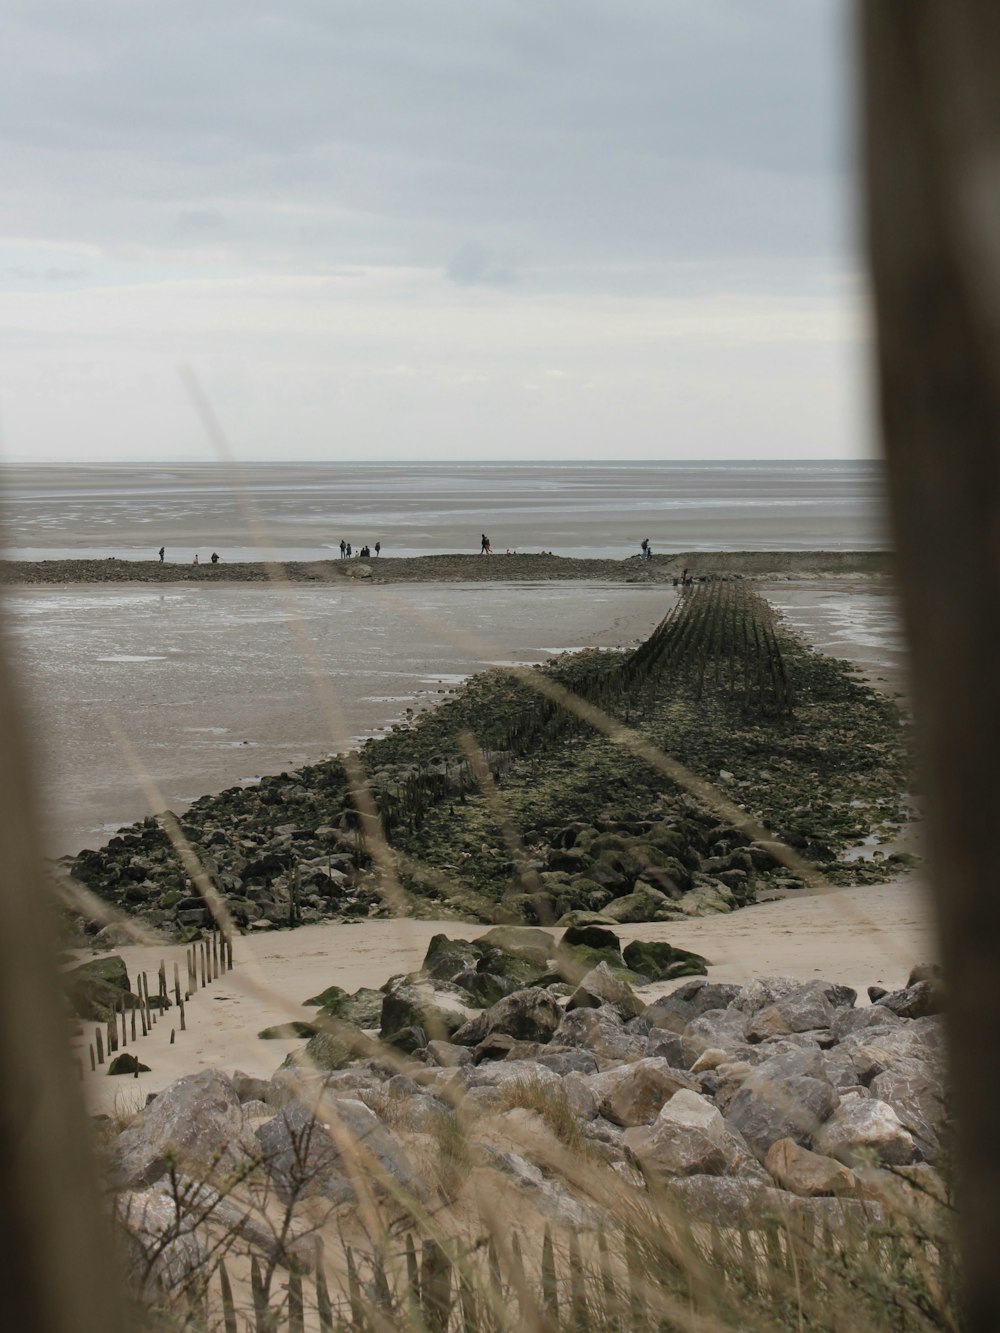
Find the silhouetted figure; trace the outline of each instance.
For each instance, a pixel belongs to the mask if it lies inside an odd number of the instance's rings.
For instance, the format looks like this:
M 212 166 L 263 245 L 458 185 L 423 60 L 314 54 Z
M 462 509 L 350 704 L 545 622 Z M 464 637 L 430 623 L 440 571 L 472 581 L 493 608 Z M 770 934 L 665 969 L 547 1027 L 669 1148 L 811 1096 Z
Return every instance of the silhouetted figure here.
M 340 551 L 341 559 L 344 559 L 347 551 L 347 545 L 344 539 L 341 539 L 339 546 Z
M 485 533 L 481 535 L 481 553 L 492 554 L 491 542 Z
M 346 557 L 351 559 L 352 553 L 352 548 L 351 543 L 347 542 L 346 545 Z
M 374 549 L 376 557 L 380 556 L 381 546 L 380 540 L 375 542 Z
M 218 563 L 220 559 L 218 552 L 213 552 L 211 556 L 211 562 L 213 565 Z
M 161 546 L 158 553 L 160 564 L 164 563 L 165 557 L 165 547 Z
M 200 564 L 199 563 L 199 557 L 197 553 L 194 556 L 192 564 L 196 565 Z

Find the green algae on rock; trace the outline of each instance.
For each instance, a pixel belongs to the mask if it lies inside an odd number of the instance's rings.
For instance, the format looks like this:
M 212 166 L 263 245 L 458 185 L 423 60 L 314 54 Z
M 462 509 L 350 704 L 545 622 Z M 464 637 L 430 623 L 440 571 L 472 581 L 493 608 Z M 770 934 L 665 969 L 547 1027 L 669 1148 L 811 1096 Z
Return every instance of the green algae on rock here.
M 200 799 L 182 816 L 181 828 L 238 927 L 262 929 L 326 919 L 408 912 L 532 926 L 654 920 L 730 910 L 754 901 L 761 888 L 793 889 L 814 866 L 832 883 L 873 881 L 890 875 L 893 866 L 844 857 L 859 842 L 894 832 L 903 816 L 907 768 L 904 726 L 896 704 L 858 682 L 850 666 L 807 649 L 743 580 L 719 580 L 690 587 L 651 637 L 634 652 L 588 651 L 563 655 L 540 669 L 490 669 L 465 683 L 436 708 L 366 744 L 351 760 L 335 759 Z M 210 919 L 157 819 L 149 818 L 69 862 L 68 871 L 100 896 L 162 931 L 194 938 Z M 363 773 L 379 823 L 357 813 L 350 773 Z M 384 892 L 390 862 L 405 898 Z M 373 858 L 375 835 L 384 835 L 392 854 Z

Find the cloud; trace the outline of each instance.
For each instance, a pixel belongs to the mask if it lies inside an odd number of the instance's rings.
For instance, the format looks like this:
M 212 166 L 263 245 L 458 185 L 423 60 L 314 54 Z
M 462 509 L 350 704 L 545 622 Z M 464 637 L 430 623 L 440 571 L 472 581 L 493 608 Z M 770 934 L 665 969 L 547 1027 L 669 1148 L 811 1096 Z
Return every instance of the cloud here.
M 66 448 L 144 451 L 145 425 L 161 451 L 203 448 L 174 405 L 176 359 L 199 365 L 254 451 L 288 447 L 322 455 L 334 426 L 343 448 L 453 450 L 472 437 L 535 457 L 548 450 L 623 448 L 611 422 L 627 422 L 626 449 L 738 448 L 768 441 L 763 385 L 771 390 L 772 442 L 823 452 L 849 451 L 862 336 L 845 180 L 843 0 L 552 0 L 489 0 L 288 0 L 178 0 L 167 6 L 148 0 L 10 0 L 0 15 L 0 121 L 4 126 L 0 251 L 1 329 L 13 349 L 4 393 L 9 435 L 42 454 Z

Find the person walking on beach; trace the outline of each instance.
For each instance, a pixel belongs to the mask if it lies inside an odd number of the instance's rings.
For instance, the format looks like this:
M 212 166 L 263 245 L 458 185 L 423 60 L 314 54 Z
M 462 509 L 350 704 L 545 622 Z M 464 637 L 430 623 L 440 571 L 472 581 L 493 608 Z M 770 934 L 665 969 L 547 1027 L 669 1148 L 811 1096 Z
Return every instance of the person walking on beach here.
M 381 543 L 377 540 L 374 545 L 374 549 L 376 557 L 380 556 L 381 547 Z
M 346 544 L 345 551 L 346 558 L 352 558 L 352 548 L 351 543 L 347 542 Z
M 213 565 L 218 563 L 220 559 L 218 552 L 213 552 L 211 556 L 211 562 Z
M 196 552 L 193 559 L 193 565 L 199 565 L 199 557 Z
M 165 547 L 162 545 L 158 552 L 159 559 L 159 563 L 164 563 L 165 557 Z
M 492 554 L 491 544 L 489 539 L 485 533 L 481 535 L 481 553 Z
M 641 542 L 640 546 L 643 560 L 651 557 L 651 549 L 648 537 L 644 537 Z
M 346 543 L 344 539 L 341 539 L 339 546 L 341 559 L 345 559 L 346 549 Z

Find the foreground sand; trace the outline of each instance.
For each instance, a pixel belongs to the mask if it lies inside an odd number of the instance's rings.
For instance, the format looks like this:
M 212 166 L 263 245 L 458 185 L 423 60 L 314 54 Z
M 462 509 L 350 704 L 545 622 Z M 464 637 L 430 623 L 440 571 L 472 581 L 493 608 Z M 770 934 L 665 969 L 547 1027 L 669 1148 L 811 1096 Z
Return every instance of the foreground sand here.
M 106 1068 L 90 1073 L 87 1046 L 93 1038 L 93 1025 L 87 1025 L 77 1050 L 85 1069 L 86 1095 L 93 1112 L 138 1109 L 148 1095 L 179 1077 L 211 1066 L 269 1077 L 299 1041 L 259 1040 L 257 1031 L 276 1023 L 314 1015 L 300 1003 L 331 984 L 352 992 L 362 986 L 378 987 L 392 975 L 417 969 L 431 937 L 440 931 L 455 937 L 473 937 L 489 928 L 453 921 L 372 920 L 350 925 L 333 923 L 237 938 L 234 950 L 234 969 L 197 993 L 187 1007 L 187 1032 L 179 1032 L 174 1008 L 133 1049 L 152 1071 L 139 1077 L 107 1077 Z M 878 983 L 894 989 L 905 983 L 911 965 L 934 956 L 933 935 L 920 882 L 912 877 L 889 884 L 836 890 L 826 894 L 799 894 L 725 915 L 680 922 L 628 925 L 617 930 L 624 944 L 632 939 L 661 940 L 703 953 L 710 961 L 710 978 L 738 982 L 763 974 L 785 974 L 804 981 L 818 978 L 851 984 L 865 1004 L 867 986 Z M 131 946 L 121 950 L 132 978 L 144 968 L 153 979 L 161 959 L 166 960 L 169 980 L 176 958 L 185 977 L 183 946 Z M 646 999 L 673 988 L 679 981 L 646 988 Z

